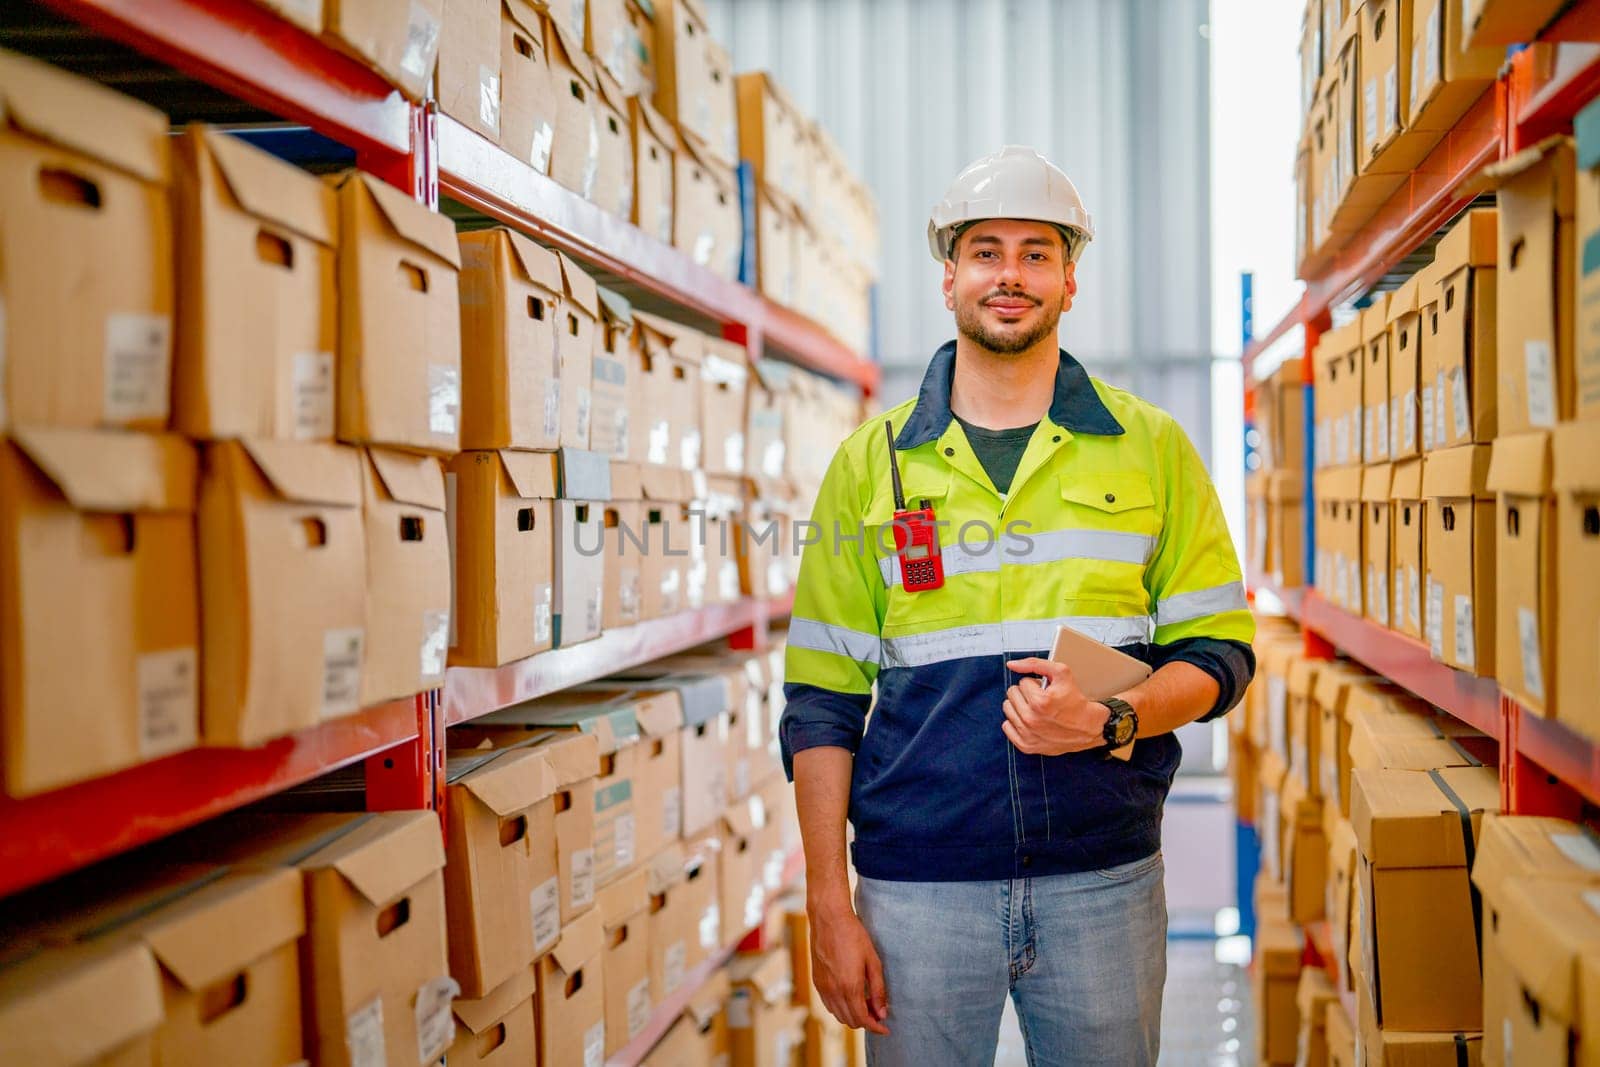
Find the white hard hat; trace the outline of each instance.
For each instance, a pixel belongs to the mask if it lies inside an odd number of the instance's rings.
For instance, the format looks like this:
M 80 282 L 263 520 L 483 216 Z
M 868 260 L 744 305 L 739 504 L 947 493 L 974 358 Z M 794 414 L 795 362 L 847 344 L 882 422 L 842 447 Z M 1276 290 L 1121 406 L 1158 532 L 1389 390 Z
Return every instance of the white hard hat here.
M 1023 219 L 1052 223 L 1062 228 L 1067 239 L 1069 261 L 1075 262 L 1094 235 L 1092 220 L 1072 182 L 1066 174 L 1029 146 L 1009 145 L 968 165 L 953 181 L 942 200 L 933 208 L 928 227 L 929 248 L 934 258 L 942 262 L 950 255 L 953 237 L 963 225 L 987 219 Z

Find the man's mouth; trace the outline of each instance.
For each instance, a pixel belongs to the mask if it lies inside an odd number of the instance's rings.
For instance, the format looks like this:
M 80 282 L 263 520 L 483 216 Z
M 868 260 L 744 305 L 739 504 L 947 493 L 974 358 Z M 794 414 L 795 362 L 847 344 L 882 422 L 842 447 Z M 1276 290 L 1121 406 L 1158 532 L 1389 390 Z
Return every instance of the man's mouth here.
M 1003 298 L 992 298 L 984 302 L 985 306 L 1001 314 L 1008 315 L 1017 315 L 1024 314 L 1035 306 L 1035 302 L 1021 298 L 1005 297 Z

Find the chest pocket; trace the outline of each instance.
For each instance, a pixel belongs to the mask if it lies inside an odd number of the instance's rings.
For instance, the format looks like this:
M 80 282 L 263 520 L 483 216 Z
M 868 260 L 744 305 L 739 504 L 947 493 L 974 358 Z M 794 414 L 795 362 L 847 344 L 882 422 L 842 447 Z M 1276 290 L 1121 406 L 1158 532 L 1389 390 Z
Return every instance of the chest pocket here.
M 879 570 L 884 574 L 887 587 L 886 607 L 882 630 L 884 636 L 902 636 L 946 627 L 966 614 L 961 581 L 951 575 L 952 557 L 963 552 L 956 542 L 961 523 L 953 522 L 949 508 L 950 474 L 949 470 L 921 471 L 906 463 L 904 452 L 901 456 L 906 504 L 909 509 L 918 510 L 925 498 L 934 510 L 936 520 L 948 523 L 939 533 L 945 571 L 945 584 L 938 589 L 907 593 L 899 577 L 892 523 L 894 508 L 892 491 L 886 475 L 880 498 L 874 498 L 868 534 L 881 557 Z
M 1060 475 L 1060 498 L 1065 502 L 1062 526 L 1076 532 L 1074 548 L 1058 565 L 1062 598 L 1071 606 L 1071 614 L 1120 616 L 1148 611 L 1148 596 L 1144 584 L 1144 571 L 1162 524 L 1149 477 L 1139 472 L 1092 472 Z

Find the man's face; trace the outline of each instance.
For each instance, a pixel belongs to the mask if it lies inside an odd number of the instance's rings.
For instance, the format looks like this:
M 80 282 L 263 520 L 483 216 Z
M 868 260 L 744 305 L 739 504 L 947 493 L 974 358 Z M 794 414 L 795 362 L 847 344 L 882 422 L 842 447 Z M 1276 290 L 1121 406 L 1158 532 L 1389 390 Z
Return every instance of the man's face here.
M 947 307 L 955 312 L 958 330 L 967 339 L 996 354 L 1016 355 L 1049 336 L 1076 294 L 1075 264 L 1068 262 L 1061 233 L 1052 225 L 1033 221 L 1001 219 L 978 222 L 960 235 L 951 259 L 946 261 L 943 288 Z

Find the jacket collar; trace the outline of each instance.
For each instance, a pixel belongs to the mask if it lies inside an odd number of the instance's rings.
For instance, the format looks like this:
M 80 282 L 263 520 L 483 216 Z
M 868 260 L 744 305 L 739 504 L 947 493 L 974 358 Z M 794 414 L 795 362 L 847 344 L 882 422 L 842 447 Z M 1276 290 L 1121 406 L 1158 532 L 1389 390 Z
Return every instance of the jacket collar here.
M 1123 435 L 1124 429 L 1101 401 L 1085 369 L 1066 350 L 1060 350 L 1053 397 L 1049 411 L 1050 421 L 1071 432 L 1107 436 Z M 921 385 L 915 406 L 895 439 L 896 449 L 905 450 L 939 439 L 952 420 L 950 401 L 956 354 L 956 342 L 952 340 L 941 346 L 932 358 Z

